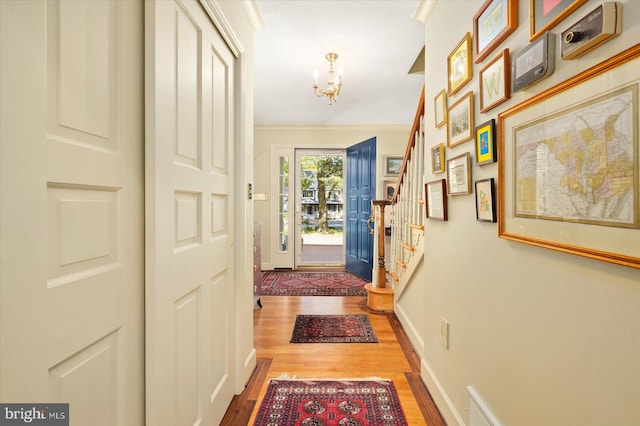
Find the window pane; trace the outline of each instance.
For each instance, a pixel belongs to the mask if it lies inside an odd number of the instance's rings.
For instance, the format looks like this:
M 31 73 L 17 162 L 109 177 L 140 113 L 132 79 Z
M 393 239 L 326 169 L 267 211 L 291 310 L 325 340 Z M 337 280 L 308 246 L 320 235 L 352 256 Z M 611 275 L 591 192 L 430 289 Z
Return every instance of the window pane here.
M 288 216 L 289 209 L 288 208 L 288 194 L 289 172 L 289 160 L 287 156 L 282 156 L 279 160 L 279 192 L 278 196 L 279 202 L 279 251 L 284 252 L 288 252 L 289 229 L 288 224 L 289 217 Z

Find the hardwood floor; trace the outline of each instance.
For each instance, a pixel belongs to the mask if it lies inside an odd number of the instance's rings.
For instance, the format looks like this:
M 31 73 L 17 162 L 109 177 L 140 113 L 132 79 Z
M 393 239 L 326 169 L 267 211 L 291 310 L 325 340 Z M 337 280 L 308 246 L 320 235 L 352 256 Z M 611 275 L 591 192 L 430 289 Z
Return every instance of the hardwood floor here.
M 230 425 L 253 424 L 259 404 L 265 394 L 269 380 L 285 374 L 298 378 L 364 378 L 373 376 L 393 380 L 409 425 L 445 425 L 419 375 L 419 358 L 412 349 L 395 315 L 377 313 L 367 309 L 365 297 L 302 297 L 262 296 L 263 308 L 254 312 L 254 340 L 258 358 L 258 365 L 245 391 L 234 399 L 221 424 Z M 380 343 L 374 344 L 293 344 L 289 342 L 297 314 L 352 314 L 367 313 Z

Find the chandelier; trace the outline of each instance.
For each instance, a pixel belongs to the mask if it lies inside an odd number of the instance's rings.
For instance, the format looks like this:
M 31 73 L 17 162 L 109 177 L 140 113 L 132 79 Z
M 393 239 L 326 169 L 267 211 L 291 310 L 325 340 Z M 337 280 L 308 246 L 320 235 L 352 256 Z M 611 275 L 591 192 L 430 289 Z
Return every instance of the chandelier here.
M 333 104 L 337 99 L 343 84 L 341 72 L 334 78 L 334 65 L 338 57 L 337 53 L 328 53 L 324 56 L 330 64 L 328 86 L 326 89 L 319 88 L 318 83 L 318 74 L 317 69 L 314 73 L 314 90 L 317 97 L 327 96 L 329 99 L 329 105 Z

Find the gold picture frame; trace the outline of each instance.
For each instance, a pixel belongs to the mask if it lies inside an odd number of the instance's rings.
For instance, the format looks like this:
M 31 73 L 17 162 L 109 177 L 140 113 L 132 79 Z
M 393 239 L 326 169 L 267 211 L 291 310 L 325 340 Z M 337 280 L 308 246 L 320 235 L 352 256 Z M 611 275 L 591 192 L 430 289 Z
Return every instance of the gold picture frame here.
M 472 79 L 471 42 L 471 35 L 468 31 L 465 35 L 447 58 L 448 86 L 448 95 L 450 96 L 458 92 L 466 84 Z
M 434 111 L 435 127 L 437 128 L 441 127 L 446 124 L 447 118 L 447 97 L 445 89 L 442 89 L 434 98 Z
M 536 39 L 554 27 L 587 1 L 588 0 L 563 0 L 557 1 L 547 10 L 544 6 L 544 2 L 537 0 L 529 0 L 530 39 L 531 42 Z
M 480 112 L 484 113 L 511 98 L 511 85 L 510 64 L 509 49 L 504 49 L 501 53 L 490 61 L 479 73 L 479 92 Z
M 449 107 L 447 113 L 448 117 L 447 122 L 447 147 L 453 147 L 474 138 L 474 100 L 473 91 L 470 91 Z
M 431 148 L 431 157 L 432 173 L 437 174 L 445 172 L 445 147 L 444 143 L 441 143 Z
M 640 65 L 640 43 L 556 85 L 499 114 L 498 119 L 498 201 L 498 229 L 501 238 L 640 269 L 640 236 L 639 177 L 640 153 L 638 136 L 640 79 L 636 71 Z M 530 153 L 532 148 L 538 148 L 538 153 Z
M 518 26 L 518 0 L 487 0 L 475 15 L 473 20 L 474 24 L 474 30 L 473 39 L 475 56 L 474 57 L 474 62 L 479 63 L 486 57 L 510 35 Z

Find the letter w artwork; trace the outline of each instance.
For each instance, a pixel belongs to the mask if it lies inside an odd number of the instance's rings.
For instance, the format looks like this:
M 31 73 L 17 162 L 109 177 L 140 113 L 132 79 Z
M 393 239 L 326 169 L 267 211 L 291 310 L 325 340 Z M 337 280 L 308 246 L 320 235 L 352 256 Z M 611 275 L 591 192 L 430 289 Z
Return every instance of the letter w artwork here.
M 482 80 L 484 88 L 484 95 L 486 95 L 486 101 L 482 102 L 486 105 L 491 105 L 501 97 L 504 96 L 501 89 L 502 87 L 501 80 L 504 73 L 503 68 L 503 64 L 501 61 L 496 63 L 496 65 L 487 70 L 488 72 L 484 74 Z
M 481 112 L 485 112 L 510 98 L 509 87 L 509 69 L 510 63 L 508 49 L 504 49 L 503 52 L 490 62 L 480 73 L 481 86 L 480 87 L 480 104 Z

